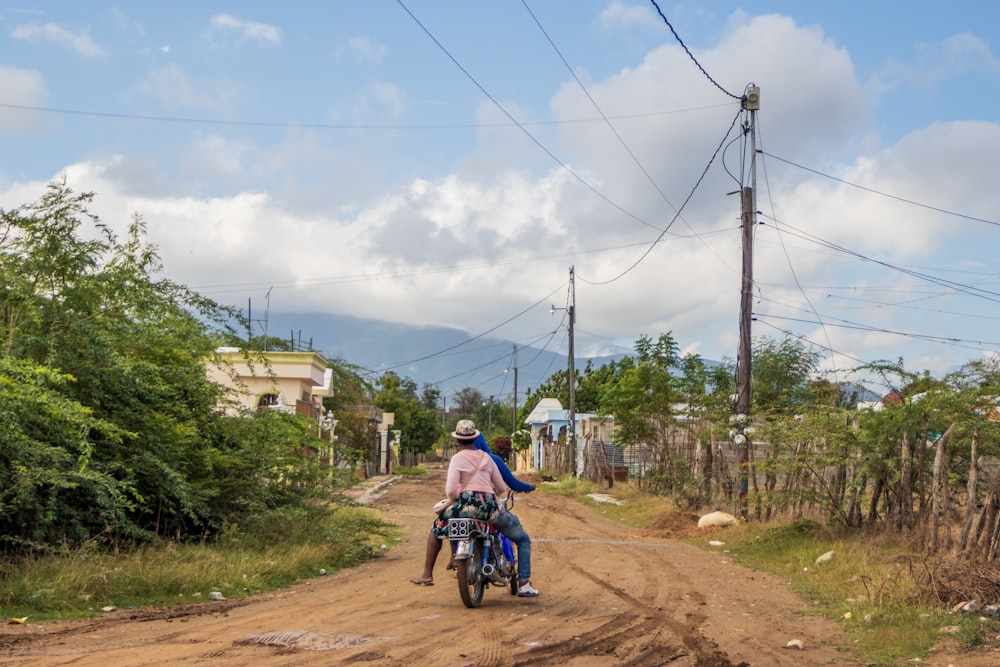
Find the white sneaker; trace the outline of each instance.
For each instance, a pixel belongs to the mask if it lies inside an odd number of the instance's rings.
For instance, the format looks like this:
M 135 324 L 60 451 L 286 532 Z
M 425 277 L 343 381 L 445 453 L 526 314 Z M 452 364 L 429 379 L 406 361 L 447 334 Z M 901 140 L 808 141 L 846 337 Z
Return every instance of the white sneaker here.
M 541 593 L 533 587 L 531 586 L 530 581 L 523 584 L 519 584 L 519 587 L 517 595 L 519 597 L 538 597 Z

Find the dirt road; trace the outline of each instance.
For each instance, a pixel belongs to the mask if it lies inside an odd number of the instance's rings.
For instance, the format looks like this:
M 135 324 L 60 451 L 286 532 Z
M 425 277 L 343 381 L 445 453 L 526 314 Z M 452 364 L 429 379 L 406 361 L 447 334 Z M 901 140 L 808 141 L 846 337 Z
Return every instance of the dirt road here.
M 435 572 L 436 586 L 419 588 L 408 581 L 421 570 L 425 538 L 432 519 L 429 507 L 441 496 L 444 470 L 432 470 L 425 479 L 401 479 L 383 489 L 370 503 L 405 530 L 406 541 L 389 549 L 384 557 L 356 568 L 313 579 L 277 593 L 238 601 L 221 601 L 185 608 L 111 612 L 97 619 L 61 623 L 0 626 L 0 665 L 172 665 L 180 663 L 223 665 L 334 665 L 363 663 L 394 666 L 622 665 L 783 666 L 860 664 L 843 650 L 836 624 L 806 613 L 806 606 L 776 578 L 741 568 L 724 553 L 704 551 L 671 539 L 670 530 L 636 530 L 608 521 L 588 507 L 556 495 L 540 493 L 520 496 L 515 509 L 533 539 L 533 582 L 543 595 L 536 599 L 513 598 L 505 589 L 487 589 L 482 606 L 472 611 L 462 606 L 454 573 L 446 570 L 443 556 Z M 804 650 L 785 648 L 795 638 L 803 643 Z

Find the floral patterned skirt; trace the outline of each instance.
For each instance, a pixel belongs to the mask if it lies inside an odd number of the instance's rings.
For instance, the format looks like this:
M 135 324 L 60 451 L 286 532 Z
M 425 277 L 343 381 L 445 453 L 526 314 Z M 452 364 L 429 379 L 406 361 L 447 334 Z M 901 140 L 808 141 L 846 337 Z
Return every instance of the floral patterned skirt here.
M 449 518 L 474 518 L 492 523 L 502 510 L 497 497 L 493 494 L 476 491 L 466 491 L 461 493 L 457 500 L 441 514 L 434 524 L 432 529 L 435 535 L 440 538 L 447 538 L 447 522 Z

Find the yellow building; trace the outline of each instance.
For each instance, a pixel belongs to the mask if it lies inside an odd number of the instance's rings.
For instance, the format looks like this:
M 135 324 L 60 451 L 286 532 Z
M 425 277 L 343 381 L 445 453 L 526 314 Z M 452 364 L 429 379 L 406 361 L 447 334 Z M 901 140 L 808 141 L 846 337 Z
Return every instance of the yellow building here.
M 318 419 L 323 416 L 322 397 L 330 394 L 332 377 L 327 360 L 316 352 L 287 352 L 279 351 L 257 352 L 245 352 L 237 348 L 224 347 L 216 350 L 215 357 L 206 364 L 207 372 L 210 379 L 232 390 L 232 397 L 236 402 L 233 410 L 275 409 L 309 416 Z

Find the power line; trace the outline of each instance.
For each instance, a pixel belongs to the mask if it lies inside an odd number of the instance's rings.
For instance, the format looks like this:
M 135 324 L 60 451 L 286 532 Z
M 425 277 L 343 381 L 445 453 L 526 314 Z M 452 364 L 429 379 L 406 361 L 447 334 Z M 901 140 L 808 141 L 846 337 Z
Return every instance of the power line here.
M 761 151 L 762 154 L 803 170 L 843 184 L 874 194 L 922 208 L 945 214 L 991 225 L 1000 226 L 1000 222 L 985 219 L 933 206 L 880 191 L 845 180 L 799 164 L 787 159 Z
M 772 217 L 761 213 L 760 215 L 786 227 L 785 233 L 856 258 L 935 284 L 939 286 L 953 289 L 970 296 L 975 296 L 1000 303 L 1000 292 L 988 290 L 934 276 L 867 256 L 861 253 L 822 239 Z M 788 232 L 790 228 L 794 232 Z
M 524 7 L 568 71 L 589 100 L 628 155 L 665 202 L 677 213 L 676 207 L 671 203 L 666 195 L 639 160 L 612 123 L 574 70 L 567 61 L 555 43 L 540 22 L 525 0 L 521 0 Z
M 755 314 L 755 320 L 762 318 L 769 318 L 809 324 L 838 327 L 848 329 L 881 333 L 940 343 L 948 344 L 967 349 L 982 350 L 985 345 L 994 348 L 1000 348 L 1000 342 L 974 340 L 955 337 L 932 335 L 900 331 L 870 326 L 827 316 L 827 320 L 835 320 L 835 322 L 829 322 L 825 323 L 820 321 L 769 314 L 759 314 Z
M 0 103 L 0 108 L 13 110 L 144 122 L 286 129 L 351 130 L 408 130 L 514 128 L 519 124 L 527 126 L 553 126 L 607 122 L 605 117 L 511 122 L 507 123 L 413 123 L 409 124 L 327 123 L 287 121 L 269 121 L 152 115 L 50 107 Z M 709 110 L 730 106 L 730 103 L 612 116 L 612 120 L 630 120 Z
M 433 353 L 414 359 L 385 367 L 378 371 L 372 372 L 384 372 L 436 357 L 440 355 L 468 344 L 500 328 L 528 312 L 542 303 L 550 299 L 553 294 L 563 287 L 563 284 L 556 288 L 528 307 L 500 323 L 466 340 Z
M 728 138 L 739 117 L 743 113 L 741 109 L 734 118 L 724 137 L 713 153 L 696 182 L 674 216 L 658 237 L 648 247 L 633 264 L 613 278 L 602 281 L 589 281 L 580 276 L 581 281 L 591 285 L 605 285 L 615 282 L 625 276 L 640 264 L 651 252 L 678 218 L 693 196 L 704 179 L 722 147 Z
M 803 288 L 799 279 L 790 255 L 784 242 L 784 238 L 779 227 L 775 227 L 780 244 L 788 266 L 799 292 L 803 297 L 816 318 L 822 322 L 822 317 Z M 772 211 L 776 210 L 774 203 L 770 186 L 767 168 L 767 163 L 762 160 L 764 173 L 765 184 L 767 189 L 768 199 Z M 832 350 L 832 342 L 829 332 L 826 327 L 821 324 L 822 329 L 827 342 L 827 347 Z M 833 371 L 835 381 L 839 381 L 838 376 L 835 358 L 831 357 L 831 364 L 834 364 Z M 757 151 L 757 146 L 752 146 L 751 150 Z
M 681 210 L 674 205 L 660 186 L 641 162 L 596 101 L 586 86 L 571 66 L 529 6 L 526 0 L 522 0 L 523 5 L 537 26 L 585 95 L 604 120 L 606 125 L 637 167 L 667 205 L 675 211 L 675 216 L 664 230 L 664 234 L 678 218 L 694 233 L 694 228 L 681 216 Z M 589 284 L 607 284 L 614 281 L 628 273 L 644 259 L 660 239 L 658 238 L 640 258 L 632 266 L 619 276 L 607 282 Z M 685 206 L 704 177 L 704 171 L 684 203 Z M 700 238 L 696 235 L 706 248 L 714 254 L 714 250 Z
M 722 92 L 737 100 L 742 100 L 742 97 L 734 94 L 727 90 L 712 77 L 708 73 L 691 52 L 676 31 L 670 22 L 666 17 L 655 0 L 650 0 L 658 13 L 682 48 L 706 78 Z
M 540 149 L 575 179 L 601 199 L 620 212 L 639 223 L 658 231 L 662 229 L 629 211 L 614 201 L 581 176 L 558 157 L 536 137 L 519 121 L 494 97 L 485 88 L 450 52 L 408 8 L 402 0 L 396 0 L 399 5 L 452 62 L 480 91 L 488 99 L 511 121 Z

